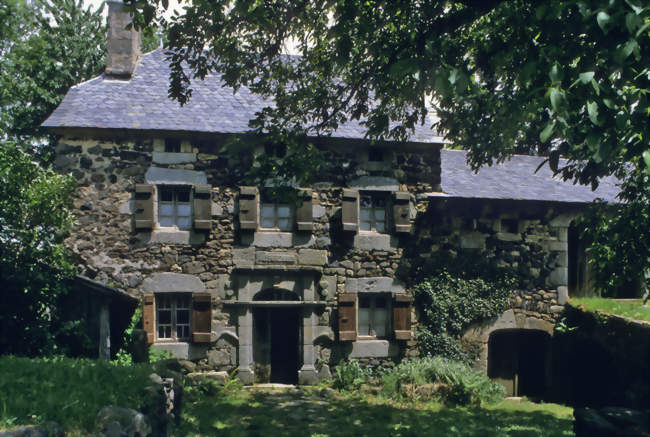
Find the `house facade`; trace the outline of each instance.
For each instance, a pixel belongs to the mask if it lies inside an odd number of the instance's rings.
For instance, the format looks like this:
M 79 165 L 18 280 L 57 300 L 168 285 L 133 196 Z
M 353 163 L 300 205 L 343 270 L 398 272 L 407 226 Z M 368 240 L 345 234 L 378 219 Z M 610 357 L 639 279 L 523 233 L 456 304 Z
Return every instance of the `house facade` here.
M 461 252 L 512 267 L 518 274 L 518 290 L 504 315 L 468 330 L 466 338 L 480 346 L 478 365 L 500 380 L 515 394 L 520 392 L 516 368 L 524 355 L 520 345 L 532 340 L 542 363 L 550 357 L 544 350 L 573 278 L 582 275 L 578 262 L 571 266 L 571 222 L 595 196 L 613 200 L 617 188 L 605 181 L 597 193 L 554 179 L 547 167 L 535 172 L 542 158 L 520 157 L 474 174 L 466 165 L 464 151 L 443 150 L 443 140 L 429 129 L 418 128 L 406 143 L 369 142 L 361 125 L 350 122 L 328 137 L 309 139 L 324 153 L 326 165 L 315 176 L 312 186 L 296 188 L 300 200 L 296 204 L 273 200 L 265 187 L 247 186 L 242 179 L 257 153 L 283 153 L 254 141 L 237 156 L 223 153 L 223 146 L 235 135 L 247 143 L 248 122 L 267 102 L 242 87 L 236 94 L 213 75 L 193 84 L 193 99 L 182 108 L 167 98 L 168 70 L 162 50 L 140 55 L 138 33 L 124 28 L 128 20 L 119 3 L 111 3 L 108 67 L 102 76 L 74 87 L 44 125 L 60 136 L 55 164 L 60 171 L 73 174 L 79 184 L 76 200 L 77 228 L 67 244 L 78 254 L 80 274 L 141 299 L 143 306 L 143 324 L 150 346 L 195 362 L 204 370 L 235 370 L 242 382 L 282 382 L 308 384 L 330 377 L 330 368 L 342 359 L 356 358 L 371 366 L 417 355 L 417 318 L 409 289 L 409 269 L 437 253 L 453 258 Z M 528 372 L 546 372 L 543 366 Z

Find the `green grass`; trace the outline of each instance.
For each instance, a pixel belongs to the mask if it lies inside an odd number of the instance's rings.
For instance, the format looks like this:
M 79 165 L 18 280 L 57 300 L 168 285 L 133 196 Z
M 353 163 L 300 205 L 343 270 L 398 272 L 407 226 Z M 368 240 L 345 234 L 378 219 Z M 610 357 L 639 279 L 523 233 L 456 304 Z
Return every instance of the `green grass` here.
M 575 306 L 584 308 L 585 310 L 593 312 L 599 310 L 604 313 L 613 314 L 638 320 L 646 321 L 650 322 L 650 306 L 643 306 L 641 299 L 619 301 L 607 298 L 593 297 L 585 297 L 583 298 L 571 298 L 570 303 Z
M 138 409 L 142 406 L 145 398 L 144 389 L 148 382 L 148 376 L 152 371 L 148 365 L 140 365 L 128 367 L 117 366 L 103 361 L 61 358 L 51 359 L 33 359 L 9 356 L 1 356 L 0 361 L 0 430 L 27 424 L 36 424 L 46 421 L 55 421 L 61 424 L 68 435 L 86 435 L 92 430 L 97 413 L 105 404 Z
M 433 402 L 397 402 L 369 394 L 370 390 L 343 393 L 324 388 L 278 389 L 240 388 L 236 383 L 224 388 L 209 384 L 186 386 L 181 423 L 175 431 L 176 435 L 193 436 L 215 435 L 224 436 L 267 436 L 272 435 L 324 437 L 329 436 L 418 436 L 572 436 L 572 409 L 554 404 L 535 404 L 525 401 L 519 402 L 505 401 L 487 408 L 448 408 Z

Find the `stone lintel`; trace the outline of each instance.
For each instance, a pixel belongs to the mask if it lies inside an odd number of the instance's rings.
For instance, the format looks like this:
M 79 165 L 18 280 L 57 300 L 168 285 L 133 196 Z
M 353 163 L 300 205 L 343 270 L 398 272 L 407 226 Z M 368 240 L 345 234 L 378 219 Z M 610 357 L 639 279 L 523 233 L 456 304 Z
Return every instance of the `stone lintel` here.
M 206 172 L 180 169 L 170 169 L 151 166 L 145 174 L 145 179 L 148 184 L 165 185 L 186 185 L 207 184 Z
M 287 252 L 257 251 L 255 254 L 255 264 L 289 264 L 291 265 L 296 264 L 297 258 L 296 253 Z
M 179 164 L 195 162 L 197 159 L 197 153 L 174 153 L 168 152 L 154 151 L 152 155 L 153 162 L 159 164 Z
M 154 273 L 145 279 L 142 287 L 143 291 L 160 293 L 163 292 L 202 292 L 205 290 L 205 286 L 201 280 L 197 276 L 185 274 L 168 272 L 161 273 Z
M 300 249 L 298 253 L 298 263 L 302 265 L 317 265 L 321 266 L 326 265 L 328 261 L 327 252 L 326 250 L 306 249 Z
M 402 283 L 393 278 L 387 277 L 370 277 L 368 278 L 350 278 L 346 279 L 345 290 L 346 293 L 385 293 L 389 292 L 394 294 L 405 292 L 405 288 Z

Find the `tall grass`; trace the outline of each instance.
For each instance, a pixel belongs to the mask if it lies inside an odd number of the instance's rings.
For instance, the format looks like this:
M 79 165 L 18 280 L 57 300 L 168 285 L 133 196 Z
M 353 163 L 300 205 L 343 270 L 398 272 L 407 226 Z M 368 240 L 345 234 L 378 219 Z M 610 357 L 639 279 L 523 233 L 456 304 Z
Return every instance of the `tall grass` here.
M 434 398 L 451 405 L 466 405 L 477 406 L 494 403 L 502 400 L 505 395 L 505 390 L 500 384 L 492 382 L 486 375 L 473 369 L 465 363 L 440 357 L 426 357 L 415 359 L 405 360 L 381 376 L 382 391 L 391 397 L 400 396 Z
M 139 409 L 145 404 L 145 388 L 148 382 L 148 376 L 152 371 L 150 365 L 121 366 L 102 361 L 83 359 L 55 358 L 51 359 L 34 359 L 10 356 L 1 356 L 0 361 L 0 429 L 26 424 L 35 424 L 47 421 L 55 421 L 61 424 L 65 430 L 88 431 L 92 429 L 97 412 L 105 405 L 111 405 Z

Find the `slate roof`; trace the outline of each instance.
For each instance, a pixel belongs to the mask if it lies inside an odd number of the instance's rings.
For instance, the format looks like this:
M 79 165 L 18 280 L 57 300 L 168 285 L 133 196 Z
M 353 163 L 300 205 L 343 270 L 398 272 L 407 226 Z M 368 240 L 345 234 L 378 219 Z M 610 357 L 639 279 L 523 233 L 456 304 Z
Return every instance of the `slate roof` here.
M 168 98 L 169 68 L 162 49 L 158 49 L 141 57 L 132 79 L 128 81 L 108 79 L 103 75 L 71 88 L 60 105 L 42 125 L 46 127 L 53 128 L 69 127 L 177 131 L 215 133 L 244 133 L 250 130 L 247 123 L 254 117 L 256 112 L 269 105 L 269 101 L 253 93 L 246 87 L 241 87 L 235 94 L 217 75 L 209 75 L 203 81 L 197 80 L 192 82 L 192 97 L 184 107 Z M 361 139 L 365 138 L 366 128 L 357 121 L 350 121 L 337 129 L 331 136 L 338 138 Z M 416 142 L 442 142 L 441 138 L 427 126 L 417 126 L 415 132 L 408 140 Z
M 590 186 L 577 185 L 569 181 L 564 181 L 558 176 L 554 176 L 547 163 L 535 173 L 535 171 L 544 158 L 532 156 L 515 155 L 509 161 L 489 167 L 484 165 L 477 174 L 466 164 L 466 151 L 442 149 L 441 154 L 441 179 L 442 193 L 429 193 L 429 197 L 449 197 L 477 199 L 529 200 L 574 203 L 588 203 L 597 198 L 610 202 L 617 202 L 616 196 L 620 190 L 616 187 L 617 179 L 612 176 L 602 179 L 597 190 L 591 191 Z

